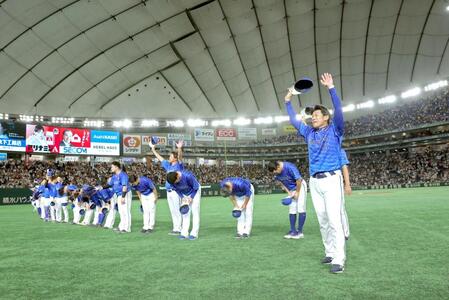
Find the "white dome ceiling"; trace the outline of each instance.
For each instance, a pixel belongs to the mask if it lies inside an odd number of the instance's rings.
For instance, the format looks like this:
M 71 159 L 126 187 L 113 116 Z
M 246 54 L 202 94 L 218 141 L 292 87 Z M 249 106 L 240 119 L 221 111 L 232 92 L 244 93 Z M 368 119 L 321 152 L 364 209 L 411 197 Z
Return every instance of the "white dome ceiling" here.
M 326 91 L 318 87 L 317 74 L 328 72 L 334 74 L 335 86 L 345 102 L 356 103 L 409 87 L 416 83 L 425 83 L 449 75 L 449 14 L 444 10 L 448 3 L 442 0 L 223 0 L 156 0 L 146 1 L 124 0 L 2 0 L 0 10 L 0 113 L 37 114 L 52 116 L 161 118 L 166 117 L 217 117 L 271 115 L 283 112 L 282 101 L 287 87 L 296 79 L 306 75 L 314 80 L 315 86 L 310 93 L 301 96 L 300 100 L 303 105 L 321 102 L 329 106 L 329 98 Z

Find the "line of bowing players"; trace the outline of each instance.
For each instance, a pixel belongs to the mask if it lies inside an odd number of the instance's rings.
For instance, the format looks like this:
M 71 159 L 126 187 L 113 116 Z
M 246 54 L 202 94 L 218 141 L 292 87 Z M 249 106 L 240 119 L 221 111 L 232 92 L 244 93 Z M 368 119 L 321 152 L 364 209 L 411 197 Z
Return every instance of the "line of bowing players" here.
M 55 170 L 48 168 L 45 179 L 38 181 L 33 189 L 32 204 L 39 217 L 46 222 L 69 223 L 69 217 L 68 206 L 72 208 L 72 216 L 71 224 L 100 227 L 113 230 L 118 233 L 131 233 L 131 214 L 132 190 L 136 193 L 140 201 L 140 208 L 143 218 L 142 234 L 151 234 L 155 228 L 158 191 L 152 180 L 146 176 L 133 174 L 128 175 L 124 167 L 118 162 L 112 162 L 111 167 L 112 176 L 94 185 L 85 184 L 81 186 L 70 184 L 65 184 L 63 178 L 56 176 Z M 176 210 L 170 210 L 175 229 L 178 218 L 181 222 L 179 231 L 172 231 L 168 234 L 175 235 L 180 239 L 196 240 L 199 236 L 200 220 L 201 186 L 196 177 L 181 164 L 178 168 L 167 168 L 166 187 L 175 193 L 177 203 Z M 288 196 L 282 200 L 283 205 L 288 206 L 290 229 L 284 238 L 289 239 L 299 239 L 304 237 L 303 229 L 306 218 L 306 200 L 307 186 L 295 164 L 283 161 L 275 161 L 268 164 L 268 169 L 274 176 Z M 237 220 L 236 239 L 244 239 L 250 237 L 253 219 L 254 197 L 254 187 L 248 179 L 239 177 L 227 177 L 220 182 L 221 194 L 229 198 L 233 206 L 232 214 Z M 169 161 L 164 162 L 172 166 L 180 163 L 171 155 Z M 349 238 L 349 225 L 344 221 L 345 238 Z M 342 162 L 342 169 L 347 171 L 347 157 Z M 345 177 L 345 190 L 349 185 L 349 176 Z M 343 220 L 347 221 L 346 210 L 341 212 Z M 117 213 L 120 219 L 118 226 L 114 227 Z M 342 152 L 342 156 L 346 157 L 346 153 Z M 165 161 L 161 158 L 161 164 Z

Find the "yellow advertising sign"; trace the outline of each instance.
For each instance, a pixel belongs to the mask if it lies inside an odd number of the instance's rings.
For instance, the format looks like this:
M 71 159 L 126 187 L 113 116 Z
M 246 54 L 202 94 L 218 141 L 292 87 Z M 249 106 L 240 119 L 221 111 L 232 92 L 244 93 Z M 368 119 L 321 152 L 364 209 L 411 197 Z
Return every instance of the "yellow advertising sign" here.
M 295 127 L 291 125 L 284 125 L 283 127 L 283 131 L 286 133 L 296 133 L 297 131 Z

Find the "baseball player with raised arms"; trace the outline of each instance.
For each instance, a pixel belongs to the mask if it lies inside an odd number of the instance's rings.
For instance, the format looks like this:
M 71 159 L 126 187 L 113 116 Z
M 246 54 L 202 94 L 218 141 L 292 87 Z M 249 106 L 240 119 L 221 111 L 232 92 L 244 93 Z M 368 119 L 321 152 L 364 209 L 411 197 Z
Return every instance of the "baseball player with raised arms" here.
M 173 228 L 169 235 L 179 235 L 181 231 L 181 226 L 182 220 L 181 215 L 179 209 L 181 200 L 176 192 L 168 181 L 166 181 L 165 186 L 167 193 L 167 200 L 172 218 Z M 151 148 L 152 152 L 161 163 L 162 168 L 168 173 L 171 172 L 182 171 L 184 168 L 182 161 L 182 151 L 183 141 L 178 141 L 180 142 L 176 143 L 177 151 L 172 151 L 167 161 L 156 151 L 154 144 L 150 142 L 149 145 Z
M 143 227 L 141 231 L 143 233 L 152 233 L 154 229 L 155 224 L 156 204 L 158 197 L 157 189 L 152 180 L 145 176 L 141 176 L 131 175 L 129 179 L 132 185 L 132 189 L 135 190 L 141 203 L 142 208 L 143 212 Z
M 275 180 L 280 182 L 283 190 L 288 193 L 288 196 L 292 198 L 292 200 L 289 206 L 289 213 L 290 231 L 283 237 L 287 239 L 299 239 L 304 237 L 303 228 L 306 218 L 306 202 L 307 188 L 306 181 L 302 179 L 302 177 L 297 167 L 292 163 L 285 161 L 276 161 L 268 163 L 268 171 L 275 173 Z M 298 218 L 298 226 L 296 229 L 296 221 Z
M 321 261 L 325 264 L 331 264 L 330 273 L 343 273 L 346 258 L 345 247 L 345 236 L 343 228 L 341 214 L 344 196 L 341 167 L 341 145 L 344 133 L 344 121 L 342 107 L 330 74 L 326 73 L 320 77 L 321 83 L 328 88 L 334 108 L 334 115 L 332 120 L 328 109 L 321 105 L 315 105 L 312 110 L 312 126 L 307 125 L 297 119 L 291 100 L 292 94 L 290 90 L 285 97 L 286 108 L 289 116 L 290 122 L 297 130 L 299 135 L 305 138 L 308 148 L 310 175 L 310 188 L 313 204 L 317 215 L 326 256 Z
M 169 172 L 167 175 L 167 181 L 178 195 L 179 199 L 181 199 L 182 205 L 187 204 L 189 208 L 188 212 L 182 215 L 181 235 L 179 235 L 179 239 L 197 240 L 198 236 L 200 224 L 200 209 L 201 191 L 201 187 L 195 176 L 190 172 L 186 170 L 182 171 Z M 189 235 L 190 221 L 190 215 L 192 215 L 192 228 Z
M 241 213 L 237 220 L 237 230 L 236 239 L 249 238 L 251 233 L 253 218 L 254 196 L 254 188 L 250 181 L 246 178 L 234 177 L 229 177 L 224 179 L 220 182 L 221 194 L 228 197 L 234 206 L 234 210 L 240 210 Z

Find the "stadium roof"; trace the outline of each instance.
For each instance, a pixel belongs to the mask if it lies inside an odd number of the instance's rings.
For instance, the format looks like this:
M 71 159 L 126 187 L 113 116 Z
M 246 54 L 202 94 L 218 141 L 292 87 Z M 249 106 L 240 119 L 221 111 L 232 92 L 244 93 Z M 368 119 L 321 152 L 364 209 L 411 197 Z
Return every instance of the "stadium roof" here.
M 28 1 L 0 0 L 0 112 L 62 116 L 103 117 L 176 117 L 187 116 L 210 117 L 251 116 L 274 114 L 282 111 L 282 100 L 286 90 L 298 77 L 307 76 L 315 80 L 314 90 L 300 98 L 303 105 L 319 102 L 330 105 L 326 90 L 318 88 L 317 74 L 328 72 L 334 74 L 336 86 L 345 101 L 360 102 L 411 86 L 415 83 L 428 82 L 449 74 L 449 15 L 446 10 L 447 2 L 440 0 L 244 0 L 154 0 L 148 1 L 126 0 L 39 0 Z

